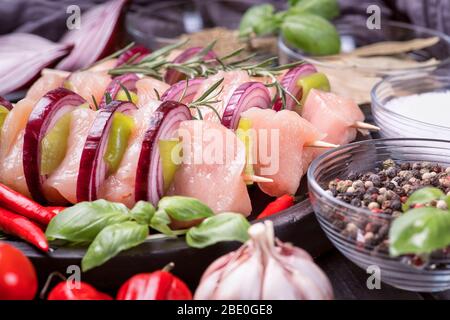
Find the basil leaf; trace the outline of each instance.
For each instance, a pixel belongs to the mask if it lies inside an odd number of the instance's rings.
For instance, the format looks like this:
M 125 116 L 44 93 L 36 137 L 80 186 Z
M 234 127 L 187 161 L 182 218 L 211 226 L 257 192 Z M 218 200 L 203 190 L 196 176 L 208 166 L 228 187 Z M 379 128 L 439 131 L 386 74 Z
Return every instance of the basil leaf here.
M 293 16 L 288 16 L 285 18 L 281 27 L 282 33 L 285 40 L 292 45 L 310 54 L 317 55 L 328 55 L 340 53 L 340 38 L 334 26 L 325 19 L 319 16 L 311 14 L 304 13 Z
M 432 187 L 427 187 L 415 191 L 411 195 L 403 205 L 402 207 L 403 211 L 405 211 L 409 210 L 412 205 L 417 204 L 423 204 L 428 203 L 434 200 L 438 200 L 444 197 L 445 195 L 440 189 Z
M 203 218 L 209 217 L 214 215 L 214 212 L 206 205 L 197 199 L 191 197 L 177 196 L 172 196 L 168 197 L 164 197 L 160 200 L 158 204 L 158 208 L 165 211 L 170 217 L 176 220 L 183 221 L 190 221 Z
M 82 270 L 85 272 L 104 263 L 115 256 L 122 251 L 129 249 L 138 245 L 145 241 L 149 233 L 148 226 L 139 224 L 133 221 L 125 221 L 127 222 L 118 223 L 107 227 L 102 230 L 91 244 L 82 260 Z
M 242 18 L 239 29 L 239 35 L 243 37 L 247 36 L 254 32 L 258 35 L 268 34 L 276 31 L 278 27 L 277 20 L 274 15 L 274 7 L 270 4 L 264 4 L 260 5 L 253 6 L 246 11 Z
M 94 240 L 98 233 L 108 225 L 114 224 L 126 221 L 130 219 L 129 211 L 125 205 L 118 203 L 109 202 L 105 200 L 97 200 L 92 202 L 82 202 L 64 210 L 51 220 L 46 230 L 46 235 L 49 240 L 61 239 L 73 242 L 90 242 Z
M 171 220 L 168 214 L 163 210 L 157 210 L 155 214 L 153 216 L 150 223 L 150 227 L 166 235 L 173 236 L 174 236 L 174 234 L 173 230 L 171 230 L 169 226 L 171 222 Z
M 244 242 L 249 239 L 248 232 L 250 224 L 244 216 L 240 214 L 227 212 L 229 213 L 223 213 L 207 218 L 196 227 L 190 228 L 186 235 L 186 241 L 189 246 L 197 248 L 203 248 L 222 241 L 237 241 Z
M 450 210 L 450 194 L 449 196 L 446 196 L 442 199 L 446 202 L 448 210 Z
M 295 15 L 304 13 L 308 13 L 320 16 L 328 20 L 331 20 L 339 15 L 339 6 L 337 0 L 301 0 L 297 1 L 292 1 L 291 6 L 288 11 L 288 15 Z
M 413 254 L 430 253 L 435 250 L 444 248 L 450 245 L 450 211 L 446 211 L 431 207 L 424 207 L 415 209 L 409 211 L 393 221 L 389 231 L 390 253 L 393 257 L 403 254 Z
M 152 218 L 155 213 L 155 209 L 153 205 L 151 203 L 144 201 L 138 201 L 135 205 L 130 212 L 133 219 L 137 222 L 141 224 L 149 225 Z

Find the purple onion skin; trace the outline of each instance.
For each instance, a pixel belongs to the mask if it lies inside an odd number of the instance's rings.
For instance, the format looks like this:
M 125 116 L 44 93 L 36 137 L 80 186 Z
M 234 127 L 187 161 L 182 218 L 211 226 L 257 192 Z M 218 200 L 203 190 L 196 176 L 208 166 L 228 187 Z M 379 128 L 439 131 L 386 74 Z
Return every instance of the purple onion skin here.
M 170 121 L 171 116 L 177 113 L 183 113 L 184 118 L 175 124 L 174 131 L 178 128 L 177 124 L 184 120 L 191 120 L 192 118 L 189 108 L 185 105 L 175 101 L 164 101 L 158 108 L 151 117 L 149 127 L 144 137 L 141 150 L 138 161 L 135 184 L 135 198 L 136 202 L 142 200 L 151 201 L 149 195 L 149 191 L 158 192 L 154 190 L 148 190 L 154 186 L 149 186 L 149 179 L 159 179 L 155 176 L 150 172 L 151 160 L 152 154 L 155 148 L 158 148 L 158 143 L 157 139 L 159 131 L 162 129 L 166 121 Z
M 109 136 L 109 131 L 113 118 L 114 112 L 122 112 L 126 113 L 131 111 L 137 109 L 135 105 L 129 102 L 117 101 L 112 101 L 104 108 L 99 110 L 97 115 L 91 127 L 84 146 L 81 156 L 78 176 L 77 181 L 77 202 L 86 201 L 92 201 L 97 199 L 98 188 L 103 181 L 97 181 L 97 172 L 103 163 L 103 154 L 101 154 L 102 148 L 101 149 L 102 143 L 106 143 Z
M 0 96 L 0 105 L 5 107 L 6 109 L 11 110 L 13 109 L 13 107 L 12 103 L 7 100 L 4 98 Z
M 168 89 L 164 93 L 161 97 L 161 101 L 180 101 L 183 103 L 191 103 L 201 85 L 205 79 L 203 78 L 195 78 L 188 80 L 182 80 L 174 84 Z M 188 85 L 186 89 L 186 81 L 188 81 Z M 183 94 L 184 92 L 184 97 L 180 100 Z
M 185 62 L 197 54 L 205 48 L 202 47 L 191 47 L 184 51 L 173 60 L 174 63 L 181 63 Z M 182 73 L 174 69 L 169 68 L 166 72 L 164 79 L 165 82 L 172 85 L 186 78 L 185 74 Z M 211 60 L 217 58 L 217 55 L 211 50 L 205 55 L 204 60 Z
M 304 63 L 295 67 L 291 69 L 285 74 L 281 80 L 281 85 L 287 90 L 295 97 L 299 100 L 301 100 L 302 88 L 298 88 L 297 85 L 298 79 L 311 74 L 317 72 L 317 70 L 313 65 L 308 63 Z M 288 95 L 286 97 L 286 109 L 291 110 L 295 109 L 296 105 L 295 101 Z
M 124 22 L 124 15 L 127 9 L 131 2 L 131 0 L 110 0 L 111 5 L 113 1 L 121 1 L 119 11 L 120 9 L 120 13 L 118 19 L 112 23 L 114 23 L 111 33 L 107 41 L 104 45 L 100 53 L 91 61 L 80 61 L 79 57 L 76 56 L 76 47 L 74 46 L 71 53 L 67 56 L 59 63 L 56 66 L 57 69 L 68 71 L 75 71 L 79 69 L 85 68 L 91 65 L 95 62 L 103 58 L 116 51 L 119 43 L 121 39 L 123 22 Z M 99 44 L 91 44 L 94 46 Z
M 141 45 L 136 45 L 120 55 L 117 60 L 116 67 L 120 66 L 126 63 L 133 57 L 138 54 L 140 55 L 132 62 L 135 63 L 139 62 L 143 59 L 149 54 L 152 52 L 147 48 Z
M 35 106 L 29 117 L 25 130 L 23 148 L 23 167 L 28 189 L 34 200 L 43 203 L 47 203 L 43 193 L 42 184 L 45 181 L 46 177 L 40 174 L 40 158 L 41 160 L 40 149 L 41 141 L 45 136 L 49 128 L 49 125 L 55 115 L 65 107 L 69 113 L 80 105 L 86 102 L 82 97 L 71 91 L 64 88 L 58 88 L 49 92 L 40 99 Z
M 117 94 L 121 89 L 120 83 L 121 84 L 130 91 L 136 92 L 136 83 L 140 78 L 134 73 L 128 73 L 123 75 L 113 78 L 105 91 L 105 92 L 99 105 L 99 108 L 102 108 L 106 106 L 106 93 L 108 93 L 112 99 L 113 100 L 116 98 Z
M 248 82 L 242 84 L 235 90 L 228 103 L 223 113 L 221 123 L 226 127 L 232 129 L 236 129 L 238 125 L 240 116 L 241 113 L 253 107 L 256 107 L 264 109 L 271 107 L 271 101 L 270 94 L 266 86 L 259 82 Z M 263 99 L 262 104 L 255 104 L 254 101 L 246 101 L 246 98 L 253 94 L 257 94 L 259 98 Z

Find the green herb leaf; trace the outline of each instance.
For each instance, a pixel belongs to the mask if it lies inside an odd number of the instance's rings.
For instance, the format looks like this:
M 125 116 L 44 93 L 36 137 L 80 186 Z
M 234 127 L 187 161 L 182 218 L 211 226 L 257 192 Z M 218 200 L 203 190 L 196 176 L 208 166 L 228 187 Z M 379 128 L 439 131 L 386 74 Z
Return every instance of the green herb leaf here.
M 281 27 L 282 33 L 285 40 L 292 45 L 310 54 L 317 55 L 328 55 L 340 53 L 340 38 L 334 26 L 325 19 L 319 16 L 312 14 L 303 13 L 293 16 L 289 16 L 285 18 Z
M 106 104 L 109 104 L 112 100 L 112 98 L 109 92 L 106 92 L 105 95 L 105 100 Z
M 153 205 L 151 203 L 144 201 L 138 201 L 135 205 L 130 212 L 132 217 L 136 222 L 140 224 L 149 225 L 155 213 L 155 209 Z
M 434 200 L 438 200 L 444 197 L 445 195 L 440 189 L 432 187 L 425 187 L 427 188 L 422 188 L 412 193 L 402 207 L 403 211 L 405 211 L 409 210 L 412 205 L 419 204 L 423 204 L 428 203 Z
M 85 255 L 82 260 L 82 270 L 85 272 L 104 263 L 115 256 L 120 252 L 129 249 L 138 245 L 145 241 L 149 233 L 148 226 L 139 224 L 133 221 L 128 221 L 108 226 L 101 231 L 89 247 Z
M 253 6 L 246 11 L 242 18 L 239 29 L 239 34 L 241 37 L 245 37 L 249 35 L 253 32 L 259 35 L 267 34 L 275 32 L 278 28 L 278 21 L 275 16 L 274 11 L 274 7 L 270 4 L 264 4 L 260 5 Z
M 237 241 L 244 242 L 249 239 L 248 230 L 250 224 L 242 214 L 226 212 L 228 213 L 222 213 L 208 218 L 204 220 L 196 227 L 190 228 L 186 235 L 186 241 L 189 246 L 197 248 L 203 248 L 222 241 Z
M 73 242 L 89 242 L 93 241 L 99 232 L 106 227 L 110 225 L 126 221 L 130 219 L 129 211 L 126 206 L 120 203 L 115 203 L 104 200 L 97 200 L 92 202 L 82 202 L 64 210 L 50 221 L 46 231 L 46 235 L 49 240 L 61 239 Z
M 450 211 L 446 211 L 431 207 L 424 207 L 415 209 L 409 211 L 393 221 L 389 231 L 390 253 L 393 257 L 403 254 L 417 254 L 430 253 L 438 249 L 442 249 L 450 245 Z
M 304 13 L 308 13 L 317 15 L 329 20 L 333 19 L 339 15 L 339 6 L 337 0 L 299 0 L 295 1 L 291 1 L 291 6 L 286 14 L 291 15 L 295 15 Z
M 170 229 L 169 224 L 170 226 L 171 220 L 168 214 L 163 210 L 157 210 L 153 216 L 150 223 L 150 227 L 166 235 L 173 236 L 175 235 L 174 231 Z
M 176 220 L 183 221 L 190 221 L 203 218 L 209 217 L 214 215 L 214 212 L 206 205 L 197 199 L 189 197 L 179 196 L 171 196 L 169 197 L 164 197 L 159 201 L 158 208 L 165 211 L 169 216 Z

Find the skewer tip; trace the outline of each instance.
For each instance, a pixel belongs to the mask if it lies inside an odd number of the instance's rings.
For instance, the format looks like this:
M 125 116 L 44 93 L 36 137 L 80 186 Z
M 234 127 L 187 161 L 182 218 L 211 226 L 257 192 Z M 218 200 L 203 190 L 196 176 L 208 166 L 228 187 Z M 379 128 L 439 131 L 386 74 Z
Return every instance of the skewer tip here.
M 268 178 L 254 175 L 244 174 L 243 173 L 243 177 L 245 181 L 260 183 L 269 183 L 273 182 L 273 179 Z
M 354 125 L 352 127 L 359 129 L 362 129 L 376 131 L 380 131 L 380 128 L 377 126 L 367 123 L 360 121 L 355 121 Z
M 330 143 L 325 141 L 317 140 L 318 141 L 314 141 L 305 145 L 305 147 L 309 147 L 324 148 L 334 148 L 339 147 L 339 145 Z

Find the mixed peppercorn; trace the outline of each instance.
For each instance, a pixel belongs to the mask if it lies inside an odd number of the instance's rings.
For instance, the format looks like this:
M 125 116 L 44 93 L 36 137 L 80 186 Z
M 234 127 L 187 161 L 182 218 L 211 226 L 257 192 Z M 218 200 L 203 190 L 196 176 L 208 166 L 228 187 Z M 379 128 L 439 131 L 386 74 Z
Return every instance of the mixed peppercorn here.
M 396 218 L 402 214 L 402 206 L 414 191 L 427 186 L 431 186 L 441 189 L 445 194 L 450 195 L 450 167 L 446 168 L 436 164 L 427 162 L 401 163 L 388 159 L 372 171 L 360 173 L 350 173 L 346 179 L 335 179 L 329 182 L 327 193 L 336 198 L 353 206 L 368 209 L 376 215 L 344 216 L 338 212 L 330 212 L 328 218 L 341 232 L 344 237 L 349 238 L 366 247 L 384 250 L 388 248 L 388 239 L 389 227 L 388 219 L 377 219 L 376 214 L 386 214 Z M 447 210 L 447 204 L 443 201 L 437 201 L 428 205 Z

